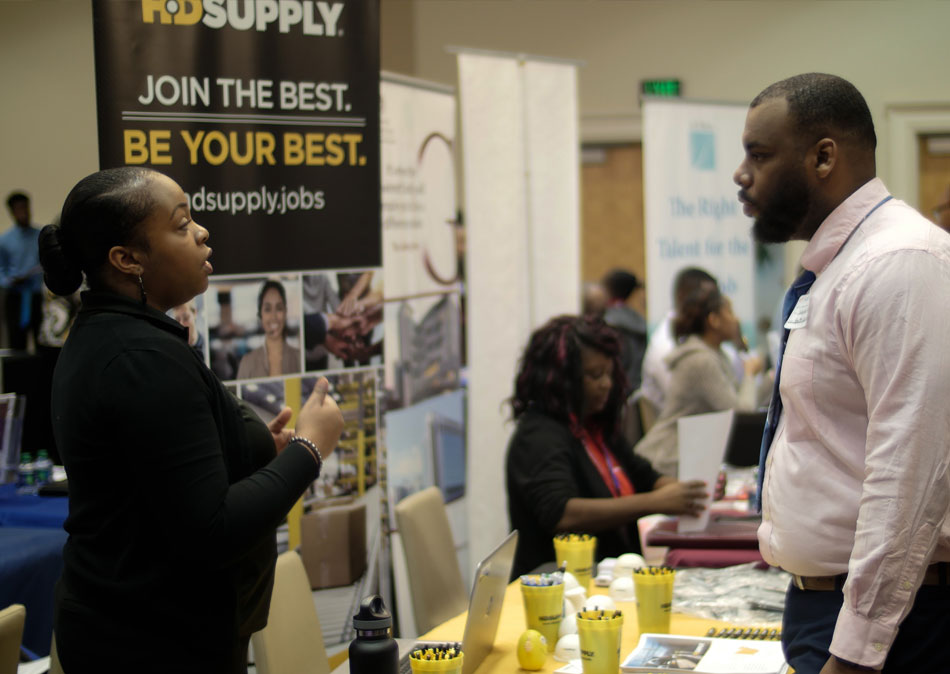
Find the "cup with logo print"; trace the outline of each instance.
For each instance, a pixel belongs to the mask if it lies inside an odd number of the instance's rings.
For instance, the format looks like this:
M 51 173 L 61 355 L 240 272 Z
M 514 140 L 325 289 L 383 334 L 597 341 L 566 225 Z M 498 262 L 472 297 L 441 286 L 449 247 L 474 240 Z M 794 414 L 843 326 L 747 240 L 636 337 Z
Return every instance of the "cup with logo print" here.
M 553 652 L 558 639 L 558 633 L 563 614 L 564 587 L 561 573 L 552 574 L 528 574 L 520 577 L 520 583 L 527 628 L 538 631 L 546 639 L 548 652 Z

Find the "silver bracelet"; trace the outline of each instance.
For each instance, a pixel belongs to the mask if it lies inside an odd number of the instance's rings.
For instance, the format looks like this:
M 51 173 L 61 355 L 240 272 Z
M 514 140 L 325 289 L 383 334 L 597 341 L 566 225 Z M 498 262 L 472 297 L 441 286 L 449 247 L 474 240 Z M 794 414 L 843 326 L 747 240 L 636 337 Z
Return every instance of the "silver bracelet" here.
M 290 443 L 299 443 L 305 446 L 310 452 L 317 464 L 317 469 L 318 477 L 322 468 L 323 460 L 321 453 L 315 444 L 310 440 L 301 436 L 294 436 L 290 439 Z

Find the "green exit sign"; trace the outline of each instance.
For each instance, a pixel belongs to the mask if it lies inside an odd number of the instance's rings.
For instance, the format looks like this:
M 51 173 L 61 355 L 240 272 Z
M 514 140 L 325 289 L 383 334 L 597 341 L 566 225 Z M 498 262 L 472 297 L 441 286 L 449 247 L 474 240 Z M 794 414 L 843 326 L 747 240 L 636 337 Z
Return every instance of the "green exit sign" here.
M 654 79 L 652 80 L 641 80 L 641 95 L 657 96 L 678 97 L 681 93 L 681 84 L 679 79 Z

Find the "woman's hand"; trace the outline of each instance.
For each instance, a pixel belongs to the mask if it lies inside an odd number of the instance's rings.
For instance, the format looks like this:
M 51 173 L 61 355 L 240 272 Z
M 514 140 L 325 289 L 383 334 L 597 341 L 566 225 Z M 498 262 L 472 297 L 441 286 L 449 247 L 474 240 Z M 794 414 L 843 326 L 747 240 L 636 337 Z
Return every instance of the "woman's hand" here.
M 296 427 L 296 434 L 312 441 L 323 454 L 327 454 L 336 448 L 343 428 L 343 417 L 334 399 L 328 395 L 329 382 L 325 377 L 321 377 L 315 384 L 313 392 L 304 404 L 298 416 Z
M 679 481 L 666 483 L 654 490 L 651 494 L 654 498 L 654 505 L 656 512 L 670 514 L 681 514 L 697 516 L 706 508 L 702 503 L 709 495 L 706 489 L 706 483 L 699 480 L 684 482 Z
M 268 425 L 268 427 L 274 439 L 277 455 L 285 449 L 294 433 L 294 429 L 290 428 L 285 428 L 292 416 L 292 409 L 285 406 L 278 414 Z

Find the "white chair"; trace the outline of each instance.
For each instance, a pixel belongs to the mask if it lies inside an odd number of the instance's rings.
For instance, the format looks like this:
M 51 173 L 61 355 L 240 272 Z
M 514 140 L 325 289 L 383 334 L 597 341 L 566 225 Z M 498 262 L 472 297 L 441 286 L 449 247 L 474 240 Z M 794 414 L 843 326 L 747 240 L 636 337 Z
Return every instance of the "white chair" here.
M 18 666 L 20 650 L 24 628 L 26 613 L 25 607 L 20 604 L 13 604 L 0 611 L 0 674 L 16 674 Z
M 293 550 L 280 555 L 277 560 L 274 588 L 266 628 L 252 635 L 251 640 L 257 674 L 327 674 L 331 671 L 309 581 L 300 556 Z
M 406 497 L 395 506 L 396 521 L 405 554 L 413 610 L 417 631 L 421 634 L 466 610 L 468 606 L 468 596 L 459 567 L 451 531 L 441 491 L 438 487 L 431 487 Z

